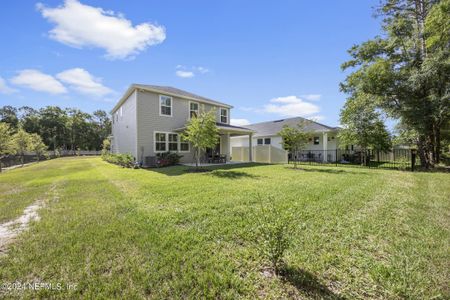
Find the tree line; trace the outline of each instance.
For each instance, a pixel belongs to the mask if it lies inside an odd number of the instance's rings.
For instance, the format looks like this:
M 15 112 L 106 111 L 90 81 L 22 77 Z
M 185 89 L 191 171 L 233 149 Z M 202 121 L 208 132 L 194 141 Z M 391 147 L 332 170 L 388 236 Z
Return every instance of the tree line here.
M 385 116 L 398 121 L 397 132 L 405 141 L 416 145 L 422 167 L 429 168 L 440 162 L 443 145 L 448 147 L 450 122 L 450 0 L 384 0 L 376 12 L 382 19 L 382 35 L 358 45 L 353 46 L 349 51 L 351 59 L 342 65 L 343 70 L 352 70 L 341 85 L 341 90 L 350 95 L 341 113 L 342 136 L 345 143 L 362 144 L 366 147 L 384 147 L 388 136 L 381 118 Z
M 74 108 L 61 108 L 57 106 L 49 106 L 39 109 L 35 109 L 26 106 L 18 108 L 11 106 L 4 106 L 0 108 L 0 122 L 8 124 L 11 136 L 21 131 L 26 133 L 39 135 L 46 146 L 48 150 L 58 150 L 73 151 L 74 153 L 78 150 L 101 150 L 103 141 L 111 134 L 111 120 L 108 114 L 102 110 L 97 110 L 90 114 Z

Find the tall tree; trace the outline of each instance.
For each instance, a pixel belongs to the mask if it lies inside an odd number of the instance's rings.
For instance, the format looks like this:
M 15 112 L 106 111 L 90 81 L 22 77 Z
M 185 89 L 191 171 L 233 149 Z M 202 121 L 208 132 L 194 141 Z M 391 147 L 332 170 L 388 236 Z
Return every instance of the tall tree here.
M 375 108 L 374 101 L 370 96 L 364 94 L 360 94 L 356 97 L 349 98 L 341 112 L 340 120 L 343 127 L 339 132 L 340 144 L 343 146 L 354 145 L 358 145 L 361 149 L 362 158 L 360 163 L 366 165 L 368 162 L 368 149 L 381 150 L 388 150 L 391 146 L 391 142 L 390 135 L 385 126 L 380 114 Z
M 21 127 L 26 131 L 30 133 L 40 133 L 40 125 L 39 127 L 40 116 L 38 111 L 32 108 L 27 106 L 23 106 L 18 109 L 19 115 L 19 122 Z
M 11 128 L 11 130 L 15 131 L 18 127 L 19 120 L 17 115 L 18 111 L 15 107 L 9 106 L 4 106 L 0 108 L 0 122 L 4 122 L 10 124 Z
M 67 145 L 68 141 L 66 124 L 68 116 L 65 111 L 58 107 L 54 106 L 48 106 L 39 110 L 40 115 L 39 124 L 40 130 L 40 134 L 45 144 L 48 145 L 51 150 L 55 150 L 59 148 L 67 149 Z
M 216 123 L 216 113 L 213 109 L 213 111 L 205 112 L 201 113 L 198 117 L 191 118 L 187 125 L 186 129 L 182 136 L 186 141 L 190 142 L 194 149 L 195 157 L 196 169 L 200 168 L 199 167 L 201 154 L 208 148 L 213 148 L 218 142 L 219 137 L 218 130 Z
M 422 166 L 427 168 L 439 161 L 440 143 L 440 129 L 449 117 L 449 93 L 450 89 L 449 70 L 449 44 L 448 29 L 446 34 L 439 33 L 441 28 L 448 25 L 449 14 L 443 14 L 442 11 L 448 11 L 448 0 L 443 1 L 423 0 L 384 0 L 379 12 L 383 19 L 383 27 L 384 35 L 355 46 L 349 50 L 352 59 L 342 65 L 343 69 L 356 68 L 340 86 L 343 91 L 355 97 L 359 94 L 368 94 L 375 102 L 376 107 L 382 109 L 388 116 L 397 119 L 411 130 L 417 132 L 418 136 L 417 147 Z
M 10 123 L 0 122 L 0 172 L 2 172 L 2 159 L 3 157 L 11 152 L 11 138 L 12 132 L 10 128 Z

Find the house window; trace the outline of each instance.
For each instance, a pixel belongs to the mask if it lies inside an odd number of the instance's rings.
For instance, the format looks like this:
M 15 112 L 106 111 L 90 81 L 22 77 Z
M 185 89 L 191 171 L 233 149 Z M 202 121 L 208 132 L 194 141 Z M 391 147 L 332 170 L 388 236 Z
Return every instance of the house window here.
M 165 116 L 172 116 L 172 97 L 161 95 L 160 96 L 160 115 Z
M 258 139 L 257 140 L 257 144 L 259 145 L 263 145 L 263 140 L 264 139 L 260 138 Z
M 190 118 L 197 117 L 199 113 L 199 104 L 196 102 L 190 102 Z
M 270 145 L 271 143 L 271 138 L 265 138 L 264 141 L 265 146 L 266 145 Z
M 220 111 L 220 122 L 226 124 L 228 123 L 228 110 L 223 108 L 221 108 Z
M 178 151 L 178 134 L 173 134 L 169 133 L 168 136 L 168 147 L 169 151 Z
M 164 133 L 155 133 L 155 151 L 159 151 L 162 152 L 166 151 L 166 134 Z
M 180 151 L 185 152 L 189 152 L 189 142 L 185 140 L 181 137 L 180 138 Z
M 318 137 L 314 137 L 314 145 L 319 145 L 319 142 L 320 138 Z

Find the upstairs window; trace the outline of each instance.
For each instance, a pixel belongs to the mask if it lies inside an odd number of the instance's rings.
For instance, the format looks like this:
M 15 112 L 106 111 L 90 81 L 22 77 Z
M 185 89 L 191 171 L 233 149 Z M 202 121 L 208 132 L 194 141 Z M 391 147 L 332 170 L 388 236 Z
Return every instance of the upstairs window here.
M 266 145 L 270 145 L 271 143 L 271 138 L 265 138 L 264 141 L 265 146 Z
M 166 134 L 164 133 L 155 133 L 155 150 L 158 151 L 166 151 Z
M 178 134 L 170 134 L 169 132 L 168 137 L 168 147 L 169 151 L 178 151 Z
M 199 114 L 199 104 L 196 102 L 190 102 L 190 118 L 197 117 Z
M 220 122 L 226 124 L 228 124 L 228 110 L 223 108 L 221 108 L 220 111 Z
M 165 116 L 172 116 L 172 97 L 161 95 L 160 96 L 160 115 Z
M 314 137 L 314 145 L 319 145 L 320 138 L 318 137 Z
M 262 138 L 258 138 L 257 141 L 257 145 L 263 145 L 263 139 Z

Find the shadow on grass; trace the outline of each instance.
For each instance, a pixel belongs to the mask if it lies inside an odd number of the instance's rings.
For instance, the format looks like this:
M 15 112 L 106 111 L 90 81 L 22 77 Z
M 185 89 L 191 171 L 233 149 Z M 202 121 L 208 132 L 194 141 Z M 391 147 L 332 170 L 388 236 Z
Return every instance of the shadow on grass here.
M 189 174 L 188 170 L 196 167 L 180 165 L 176 166 L 165 167 L 159 168 L 154 168 L 142 169 L 147 171 L 156 172 L 168 176 L 178 176 L 182 175 Z M 265 166 L 270 164 L 258 163 L 243 163 L 241 164 L 235 164 L 221 165 L 213 166 L 215 165 L 202 166 L 199 168 L 209 170 L 211 175 L 217 171 L 226 170 L 231 170 L 243 168 L 256 167 Z M 199 172 L 199 174 L 203 174 L 206 172 Z M 239 173 L 243 173 L 248 174 L 243 172 L 236 172 Z M 239 174 L 235 174 L 237 178 Z M 224 175 L 224 178 L 227 178 L 226 175 Z M 228 176 L 233 176 L 232 174 Z M 250 174 L 247 175 L 251 176 Z
M 230 170 L 232 171 L 220 170 L 215 170 L 210 173 L 207 175 L 220 178 L 231 179 L 253 178 L 259 178 L 260 176 L 247 173 L 246 172 L 236 171 Z
M 321 167 L 310 167 L 304 168 L 300 166 L 296 169 L 292 167 L 286 167 L 286 169 L 297 170 L 297 171 L 302 172 L 317 172 L 333 174 L 368 174 L 367 172 L 361 171 L 356 171 L 339 169 L 338 167 L 325 167 L 327 166 Z
M 288 282 L 294 286 L 300 291 L 304 293 L 309 297 L 317 299 L 346 299 L 332 292 L 327 286 L 323 285 L 315 275 L 308 271 L 293 267 L 286 266 L 281 270 L 280 274 L 284 280 Z

